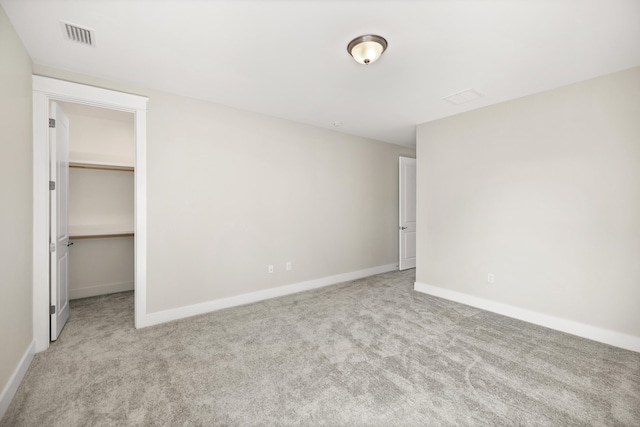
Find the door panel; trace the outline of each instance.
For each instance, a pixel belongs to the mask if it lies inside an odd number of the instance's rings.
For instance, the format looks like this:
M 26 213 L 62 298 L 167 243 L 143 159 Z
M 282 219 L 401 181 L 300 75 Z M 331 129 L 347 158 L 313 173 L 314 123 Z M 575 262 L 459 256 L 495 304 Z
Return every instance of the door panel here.
M 57 103 L 51 102 L 50 111 L 51 118 L 55 120 L 55 127 L 50 128 L 50 181 L 55 182 L 55 189 L 50 191 L 50 245 L 50 303 L 54 308 L 51 313 L 51 340 L 56 341 L 69 316 L 68 280 L 69 264 L 68 207 L 68 185 L 69 169 L 68 164 L 69 142 L 69 121 L 65 113 Z
M 405 259 L 409 260 L 411 259 L 415 259 L 416 255 L 416 232 L 404 232 L 404 239 Z
M 399 159 L 399 269 L 404 270 L 416 267 L 416 159 L 401 157 Z

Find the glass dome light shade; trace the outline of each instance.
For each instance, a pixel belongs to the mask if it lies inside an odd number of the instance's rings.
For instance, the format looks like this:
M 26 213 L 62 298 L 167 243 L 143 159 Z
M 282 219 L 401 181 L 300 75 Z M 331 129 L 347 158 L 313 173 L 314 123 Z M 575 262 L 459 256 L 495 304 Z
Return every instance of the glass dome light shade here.
M 366 65 L 375 62 L 380 57 L 387 47 L 387 43 L 385 39 L 379 36 L 371 35 L 359 37 L 351 41 L 348 46 L 348 51 L 357 62 Z

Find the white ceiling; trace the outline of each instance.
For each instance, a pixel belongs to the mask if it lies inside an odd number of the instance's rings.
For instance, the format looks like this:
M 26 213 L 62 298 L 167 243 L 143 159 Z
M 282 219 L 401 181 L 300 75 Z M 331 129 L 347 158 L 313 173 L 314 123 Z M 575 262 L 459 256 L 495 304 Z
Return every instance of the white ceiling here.
M 221 104 L 402 145 L 415 146 L 415 125 L 450 115 L 640 65 L 640 0 L 432 0 L 428 1 L 374 0 L 277 1 L 149 0 L 0 0 L 1 3 L 35 63 L 206 100 Z M 379 61 L 368 66 L 358 64 L 345 52 L 349 40 L 369 32 L 385 37 L 390 45 Z M 64 39 L 60 20 L 95 30 L 97 47 L 87 47 Z M 442 98 L 469 89 L 474 89 L 485 96 L 457 106 Z M 344 122 L 340 128 L 333 128 L 336 121 Z

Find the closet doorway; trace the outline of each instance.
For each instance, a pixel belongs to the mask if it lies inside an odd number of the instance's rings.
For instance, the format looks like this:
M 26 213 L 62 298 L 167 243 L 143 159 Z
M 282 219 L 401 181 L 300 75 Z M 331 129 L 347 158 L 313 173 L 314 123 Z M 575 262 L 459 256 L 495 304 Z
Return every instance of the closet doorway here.
M 85 245 L 86 256 L 95 260 L 96 253 L 112 252 L 116 256 L 106 255 L 108 262 L 126 262 L 118 268 L 119 277 L 100 277 L 96 280 L 77 280 L 89 272 L 78 263 L 78 271 L 74 271 L 73 262 L 69 264 L 70 279 L 76 278 L 76 289 L 72 283 L 69 291 L 72 298 L 103 294 L 135 288 L 135 327 L 143 327 L 146 322 L 146 97 L 123 93 L 40 76 L 33 76 L 34 141 L 33 150 L 33 294 L 34 336 L 37 353 L 49 347 L 51 318 L 50 307 L 49 255 L 51 248 L 49 240 L 49 129 L 50 107 L 54 102 L 71 111 L 72 120 L 75 115 L 77 124 L 87 129 L 108 118 L 122 120 L 131 133 L 128 142 L 134 152 L 126 154 L 116 145 L 100 150 L 91 149 L 100 138 L 74 144 L 72 135 L 70 148 L 69 189 L 73 201 L 75 191 L 77 205 L 71 200 L 69 215 L 69 236 L 72 243 L 93 241 L 94 245 Z M 124 197 L 104 200 L 105 193 Z M 86 191 L 95 186 L 101 186 L 103 191 Z M 94 122 L 92 126 L 82 125 L 82 121 Z M 112 244 L 98 244 L 109 239 Z M 87 116 L 86 120 L 77 119 L 83 114 Z M 127 254 L 133 254 L 133 260 L 127 259 Z M 122 239 L 113 248 L 115 239 Z M 82 194 L 88 195 L 88 199 L 82 200 Z
M 134 192 L 135 138 L 133 113 L 65 102 L 52 102 L 65 113 L 69 120 L 68 167 L 68 205 L 59 211 L 67 212 L 69 248 L 68 273 L 68 296 L 69 300 L 134 290 Z M 51 339 L 55 340 L 57 336 L 52 324 Z M 64 190 L 61 185 L 56 191 Z

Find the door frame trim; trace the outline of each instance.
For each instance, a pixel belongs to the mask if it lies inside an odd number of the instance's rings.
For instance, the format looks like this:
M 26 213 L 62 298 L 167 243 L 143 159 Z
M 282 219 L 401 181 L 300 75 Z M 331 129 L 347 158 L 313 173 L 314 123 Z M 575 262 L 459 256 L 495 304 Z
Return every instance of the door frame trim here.
M 49 248 L 49 164 L 48 135 L 49 101 L 63 101 L 134 113 L 135 126 L 135 217 L 134 221 L 135 231 L 134 239 L 135 253 L 135 328 L 146 327 L 147 238 L 147 204 L 146 119 L 147 97 L 120 92 L 47 77 L 34 75 L 32 81 L 33 99 L 33 236 L 32 260 L 33 288 L 33 333 L 37 352 L 45 350 L 49 347 L 50 340 L 49 321 Z

